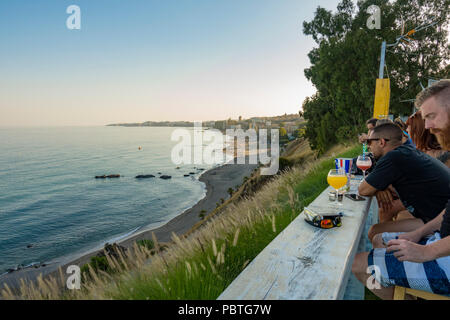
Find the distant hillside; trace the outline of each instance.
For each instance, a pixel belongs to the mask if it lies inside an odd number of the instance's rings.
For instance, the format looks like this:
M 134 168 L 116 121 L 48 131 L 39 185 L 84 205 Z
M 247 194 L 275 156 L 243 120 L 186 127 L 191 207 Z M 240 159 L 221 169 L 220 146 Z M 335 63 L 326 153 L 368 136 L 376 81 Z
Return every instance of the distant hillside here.
M 151 121 L 145 121 L 147 122 L 139 123 L 127 123 L 109 124 L 106 126 L 115 126 L 136 127 L 191 127 L 195 124 L 193 122 L 181 121 L 177 121 L 173 122 L 169 121 L 163 121 L 159 122 Z
M 235 129 L 241 128 L 245 130 L 252 128 L 258 129 L 259 128 L 277 128 L 284 127 L 288 133 L 293 132 L 304 125 L 305 121 L 299 114 L 285 114 L 285 115 L 269 117 L 254 117 L 247 119 L 240 117 L 237 119 L 233 119 L 229 118 L 224 120 L 203 121 L 203 126 L 224 130 L 228 128 Z M 193 127 L 195 122 L 183 121 L 147 121 L 140 123 L 125 123 L 109 124 L 106 126 L 144 127 Z
M 314 156 L 314 152 L 311 149 L 309 143 L 307 139 L 297 139 L 295 140 L 290 142 L 286 147 L 284 151 L 281 156 L 282 156 L 290 160 L 294 160 L 294 161 L 301 158 L 310 157 Z
M 267 117 L 254 117 L 248 119 L 250 120 L 255 120 L 274 121 L 296 121 L 303 120 L 298 113 L 294 114 L 287 114 L 279 116 Z

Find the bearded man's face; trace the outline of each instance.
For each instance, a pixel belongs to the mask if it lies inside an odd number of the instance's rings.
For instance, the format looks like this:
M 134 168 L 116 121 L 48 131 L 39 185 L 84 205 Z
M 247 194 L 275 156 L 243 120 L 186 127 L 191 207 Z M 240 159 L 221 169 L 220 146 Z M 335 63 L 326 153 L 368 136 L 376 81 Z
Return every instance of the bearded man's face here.
M 430 130 L 431 133 L 435 135 L 443 149 L 450 151 L 450 115 L 449 111 L 445 106 L 441 106 L 438 100 L 434 97 L 430 97 L 429 99 L 425 100 L 421 107 L 420 107 L 423 119 L 425 120 L 425 128 Z

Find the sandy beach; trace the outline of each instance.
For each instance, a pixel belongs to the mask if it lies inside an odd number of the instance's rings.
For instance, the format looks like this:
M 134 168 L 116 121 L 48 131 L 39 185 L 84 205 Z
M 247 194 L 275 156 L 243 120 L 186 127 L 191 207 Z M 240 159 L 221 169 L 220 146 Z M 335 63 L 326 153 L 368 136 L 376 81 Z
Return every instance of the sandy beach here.
M 216 208 L 216 204 L 222 198 L 226 199 L 229 197 L 228 190 L 230 187 L 234 189 L 238 185 L 242 184 L 243 178 L 250 175 L 257 166 L 256 164 L 238 164 L 228 163 L 204 172 L 198 179 L 205 183 L 207 191 L 206 196 L 191 208 L 186 210 L 159 228 L 148 230 L 139 231 L 116 243 L 128 248 L 132 246 L 135 241 L 143 239 L 152 239 L 152 232 L 154 232 L 159 242 L 169 242 L 173 232 L 178 235 L 182 235 L 191 229 L 194 225 L 200 221 L 199 215 L 203 209 L 208 213 Z M 50 264 L 39 268 L 27 268 L 16 271 L 0 276 L 0 290 L 6 283 L 11 288 L 16 288 L 20 286 L 20 279 L 34 280 L 41 274 L 45 277 L 56 273 L 60 266 L 64 273 L 69 265 L 77 265 L 80 267 L 89 262 L 90 258 L 95 255 L 101 250 L 95 250 L 81 255 L 77 257 L 67 258 L 59 263 Z

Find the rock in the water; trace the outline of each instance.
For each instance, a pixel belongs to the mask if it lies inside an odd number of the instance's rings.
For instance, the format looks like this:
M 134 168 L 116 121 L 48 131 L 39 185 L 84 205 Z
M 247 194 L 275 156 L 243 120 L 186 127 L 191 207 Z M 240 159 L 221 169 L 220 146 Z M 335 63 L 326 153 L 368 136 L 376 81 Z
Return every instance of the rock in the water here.
M 188 174 L 184 174 L 184 177 L 189 177 L 191 175 Z
M 113 178 L 118 178 L 121 176 L 118 174 L 113 174 L 111 175 L 107 175 L 95 176 L 96 179 L 100 179 Z
M 172 177 L 168 175 L 161 175 L 160 178 L 163 179 L 169 179 Z
M 191 172 L 188 174 L 192 174 L 190 175 L 195 174 L 195 172 Z
M 134 178 L 141 179 L 152 178 L 156 176 L 150 174 L 148 175 L 139 175 Z

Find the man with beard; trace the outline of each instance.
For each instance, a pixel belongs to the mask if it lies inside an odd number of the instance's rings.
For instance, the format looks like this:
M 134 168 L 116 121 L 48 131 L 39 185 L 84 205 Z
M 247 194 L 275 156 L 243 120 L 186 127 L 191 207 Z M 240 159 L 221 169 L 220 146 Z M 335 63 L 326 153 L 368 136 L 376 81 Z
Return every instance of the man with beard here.
M 450 295 L 450 201 L 448 201 L 445 209 L 435 218 L 415 230 L 404 233 L 384 233 L 374 241 L 374 249 L 369 252 L 358 253 L 355 257 L 352 270 L 358 280 L 367 286 L 370 275 L 366 270 L 373 270 L 376 281 L 368 287 L 373 293 L 383 299 L 392 299 L 395 285 L 441 294 Z M 425 126 L 431 130 L 436 136 L 444 149 L 450 150 L 450 80 L 442 80 L 421 92 L 416 99 L 416 106 L 420 108 L 425 121 Z M 425 186 L 422 191 L 427 192 Z M 448 169 L 446 175 L 450 174 Z

